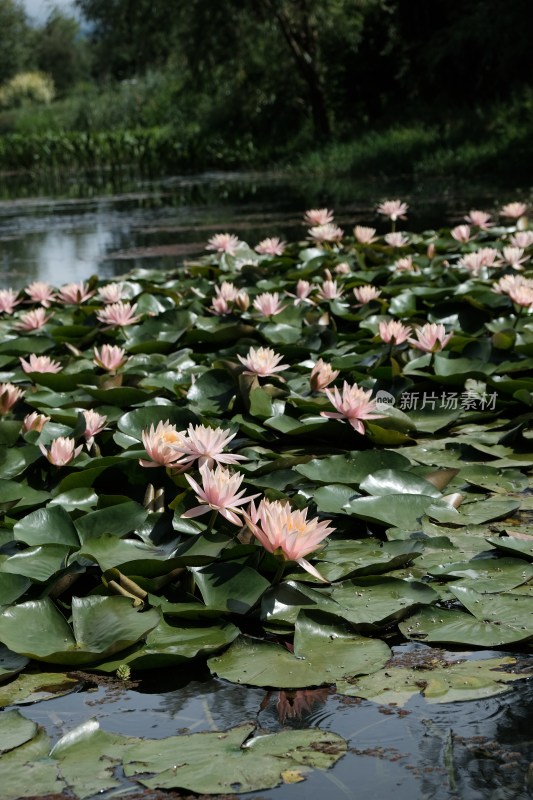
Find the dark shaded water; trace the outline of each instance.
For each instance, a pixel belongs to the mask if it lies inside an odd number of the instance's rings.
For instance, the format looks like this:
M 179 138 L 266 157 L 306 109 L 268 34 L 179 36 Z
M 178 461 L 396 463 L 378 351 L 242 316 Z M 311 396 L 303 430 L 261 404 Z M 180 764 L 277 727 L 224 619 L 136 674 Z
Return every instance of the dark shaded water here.
M 445 182 L 441 180 L 419 184 L 410 180 L 356 181 L 348 178 L 318 179 L 291 178 L 273 174 L 214 174 L 171 178 L 151 182 L 126 184 L 121 188 L 78 182 L 33 187 L 30 196 L 25 182 L 0 182 L 0 288 L 21 288 L 37 278 L 57 286 L 66 282 L 83 280 L 94 274 L 109 278 L 122 274 L 135 267 L 172 268 L 185 256 L 202 253 L 208 237 L 217 232 L 233 232 L 253 246 L 262 238 L 276 235 L 293 239 L 304 235 L 302 213 L 309 208 L 326 206 L 335 209 L 337 222 L 349 232 L 356 223 L 383 227 L 375 212 L 376 203 L 384 198 L 400 197 L 410 203 L 411 209 L 405 228 L 421 230 L 456 221 L 472 207 L 490 209 L 510 200 L 528 199 L 531 190 Z

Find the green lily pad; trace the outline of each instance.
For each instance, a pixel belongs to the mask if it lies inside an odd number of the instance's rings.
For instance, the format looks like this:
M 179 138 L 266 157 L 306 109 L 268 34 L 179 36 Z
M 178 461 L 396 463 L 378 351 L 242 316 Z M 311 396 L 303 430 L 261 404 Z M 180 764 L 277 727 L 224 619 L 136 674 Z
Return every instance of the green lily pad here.
M 145 741 L 130 749 L 124 763 L 125 774 L 148 788 L 181 789 L 208 794 L 260 791 L 278 786 L 295 771 L 301 781 L 313 768 L 328 769 L 346 752 L 346 741 L 337 735 L 317 729 L 284 731 L 279 733 L 254 736 L 254 724 L 246 724 L 223 732 L 211 732 L 172 737 L 165 740 Z M 176 765 L 176 751 L 180 756 Z
M 279 645 L 241 637 L 235 641 L 225 653 L 209 660 L 208 665 L 214 674 L 236 683 L 285 688 L 300 688 L 330 684 L 347 677 L 375 672 L 387 661 L 390 653 L 388 646 L 380 640 L 361 637 L 341 625 L 328 622 L 328 615 L 301 611 L 295 625 L 294 653 Z
M 37 731 L 37 726 L 34 722 L 23 717 L 16 711 L 8 711 L 0 715 L 0 753 L 2 754 L 16 748 L 32 739 L 35 735 Z
M 435 503 L 434 490 L 432 495 L 408 494 L 387 494 L 382 496 L 357 498 L 349 502 L 346 507 L 346 512 L 365 520 L 412 530 L 420 527 L 421 519 L 426 513 L 428 508 Z
M 327 580 L 332 581 L 350 577 L 382 574 L 391 570 L 403 567 L 417 557 L 423 551 L 419 542 L 411 541 L 399 541 L 384 543 L 374 538 L 353 541 L 337 539 L 330 541 L 325 551 L 317 553 L 315 558 L 320 561 L 319 571 Z
M 120 537 L 133 531 L 144 523 L 148 516 L 148 511 L 138 503 L 130 501 L 87 513 L 74 522 L 82 544 L 94 537 L 104 534 L 109 534 Z
M 485 648 L 501 647 L 510 644 L 515 644 L 529 641 L 533 639 L 533 630 L 497 623 L 479 621 L 472 615 L 463 611 L 437 608 L 423 609 L 399 624 L 400 630 L 407 638 L 428 643 L 435 643 L 473 646 Z
M 441 492 L 433 486 L 430 482 L 411 472 L 399 470 L 387 469 L 383 469 L 372 473 L 365 478 L 360 485 L 360 489 L 373 496 L 406 494 L 407 495 L 420 495 L 436 497 L 441 497 Z
M 207 607 L 239 614 L 246 614 L 254 607 L 266 590 L 270 587 L 270 583 L 251 567 L 228 561 L 221 563 L 214 563 L 204 567 L 190 568 L 203 600 Z
M 509 555 L 520 556 L 529 561 L 533 561 L 533 539 L 529 540 L 524 540 L 515 538 L 511 535 L 506 536 L 494 537 L 487 537 L 487 541 L 499 549 L 509 554 Z
M 191 386 L 187 395 L 191 410 L 200 414 L 213 414 L 217 416 L 227 410 L 229 402 L 235 393 L 236 389 L 233 378 L 225 370 L 213 369 L 203 373 Z
M 401 619 L 413 609 L 421 605 L 430 605 L 438 599 L 438 595 L 429 585 L 414 581 L 407 581 L 384 576 L 370 577 L 347 581 L 333 587 L 331 598 L 342 607 L 341 616 L 360 630 L 377 626 L 382 626 Z
M 79 541 L 75 526 L 66 510 L 62 506 L 54 505 L 31 513 L 14 525 L 14 534 L 15 538 L 29 545 L 41 545 L 52 544 L 79 547 Z
M 109 597 L 90 596 L 85 598 L 73 598 L 72 605 L 73 631 L 49 598 L 4 608 L 0 615 L 0 639 L 13 651 L 35 659 L 57 664 L 88 664 L 130 647 L 158 624 L 160 617 L 159 612 L 153 609 L 140 614 L 133 608 L 129 598 L 119 596 Z
M 58 672 L 50 673 L 41 672 L 37 673 L 24 673 L 7 685 L 0 687 L 0 706 L 35 703 L 65 695 L 75 691 L 80 685 L 80 680 Z M 27 664 L 29 660 L 19 656 L 17 657 L 22 660 Z
M 363 698 L 384 705 L 402 706 L 415 695 L 422 694 L 428 703 L 435 704 L 481 699 L 499 694 L 510 690 L 510 684 L 524 676 L 501 669 L 516 663 L 513 658 L 503 657 L 489 659 L 446 662 L 438 658 L 434 658 L 434 664 L 426 664 L 416 668 L 395 666 L 393 662 L 378 672 L 371 675 L 362 677 L 353 682 L 344 682 L 337 685 L 337 693 Z
M 525 632 L 533 637 L 533 608 L 529 597 L 511 593 L 504 593 L 488 597 L 470 588 L 459 585 L 454 585 L 447 587 L 476 619 L 512 627 Z
M 461 585 L 466 588 L 470 587 L 481 593 L 496 593 L 510 590 L 530 580 L 533 576 L 533 565 L 517 558 L 482 558 L 478 557 L 466 562 L 460 562 L 444 563 L 428 569 L 429 574 L 435 577 L 463 578 Z
M 31 579 L 25 575 L 15 574 L 10 574 L 2 572 L 2 564 L 7 558 L 0 556 L 0 572 L 2 575 L 0 582 L 0 606 L 8 605 L 16 600 L 24 594 L 31 584 Z
M 313 481 L 330 484 L 345 484 L 358 486 L 368 475 L 381 469 L 407 469 L 410 465 L 409 460 L 403 456 L 391 451 L 383 450 L 371 450 L 358 453 L 353 452 L 345 456 L 332 456 L 321 459 L 314 459 L 305 464 L 295 466 L 296 471 Z
M 175 425 L 178 430 L 185 430 L 189 424 L 194 424 L 199 420 L 187 409 L 181 408 L 171 405 L 154 405 L 147 407 L 137 408 L 122 415 L 117 422 L 118 430 L 140 442 L 143 430 L 148 430 L 152 424 L 155 428 L 159 422 L 164 422 L 168 420 L 171 424 Z
M 231 643 L 239 634 L 238 628 L 232 624 L 216 622 L 207 626 L 197 627 L 181 623 L 178 627 L 161 620 L 155 629 L 148 633 L 145 642 L 137 651 L 97 665 L 97 670 L 107 672 L 115 672 L 120 664 L 127 664 L 134 669 L 148 669 L 170 667 L 175 667 L 200 656 L 211 655 Z
M 5 646 L 0 644 L 0 682 L 7 680 L 20 672 L 30 662 L 27 658 L 11 651 Z M 0 690 L 0 707 L 3 706 L 8 705 L 11 703 L 2 702 L 2 690 Z

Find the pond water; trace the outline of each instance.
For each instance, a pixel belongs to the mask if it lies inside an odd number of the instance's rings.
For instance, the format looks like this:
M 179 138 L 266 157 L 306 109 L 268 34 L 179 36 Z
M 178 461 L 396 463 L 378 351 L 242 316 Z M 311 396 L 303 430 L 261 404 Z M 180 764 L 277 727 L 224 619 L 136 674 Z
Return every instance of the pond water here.
M 330 771 L 314 770 L 305 781 L 271 790 L 239 795 L 246 800 L 304 800 L 360 798 L 366 800 L 385 800 L 396 794 L 399 798 L 445 800 L 526 800 L 531 796 L 533 745 L 531 734 L 533 719 L 533 684 L 519 681 L 509 693 L 476 701 L 430 705 L 419 695 L 402 707 L 338 696 L 328 688 L 288 693 L 231 685 L 196 670 L 193 677 L 178 672 L 153 674 L 135 688 L 122 688 L 118 681 L 22 708 L 23 715 L 44 726 L 54 740 L 89 719 L 97 718 L 103 731 L 154 739 L 180 734 L 223 730 L 248 722 L 255 722 L 262 734 L 315 727 L 341 735 L 348 742 L 348 751 Z M 133 791 L 135 797 L 164 798 L 164 794 L 138 793 L 124 780 L 124 791 Z M 486 651 L 482 657 L 498 654 Z
M 212 678 L 201 666 L 191 674 L 178 671 L 148 676 L 134 686 L 117 681 L 85 686 L 84 691 L 22 707 L 22 713 L 45 727 L 54 740 L 94 716 L 106 731 L 157 739 L 178 733 L 220 730 L 251 721 L 267 732 L 315 727 L 335 732 L 347 739 L 349 751 L 330 771 L 315 770 L 304 782 L 241 797 L 257 800 L 306 800 L 358 798 L 381 800 L 394 796 L 416 800 L 525 800 L 533 794 L 533 684 L 524 678 L 503 695 L 474 701 L 432 705 L 418 695 L 402 707 L 343 697 L 325 688 L 296 694 L 233 685 Z M 56 285 L 97 275 L 111 278 L 138 267 L 173 268 L 182 258 L 202 252 L 210 234 L 228 230 L 253 244 L 269 235 L 297 237 L 304 209 L 326 206 L 336 209 L 336 220 L 347 229 L 357 223 L 378 224 L 374 210 L 377 200 L 399 196 L 413 206 L 406 228 L 419 230 L 459 220 L 472 206 L 489 210 L 509 200 L 528 199 L 529 189 L 498 188 L 439 182 L 421 185 L 410 182 L 289 180 L 283 176 L 209 174 L 193 178 L 173 178 L 128 186 L 118 193 L 113 187 L 74 184 L 36 189 L 0 185 L 0 287 L 21 288 L 37 278 Z M 124 789 L 106 796 L 160 797 L 158 793 L 143 792 L 124 782 Z M 473 657 L 497 655 L 485 651 Z
M 437 181 L 420 183 L 396 180 L 363 181 L 348 178 L 322 179 L 289 178 L 283 175 L 210 173 L 199 176 L 170 178 L 143 183 L 126 181 L 122 187 L 78 182 L 38 185 L 0 181 L 0 288 L 21 288 L 37 278 L 56 286 L 66 282 L 85 280 L 94 274 L 111 279 L 136 267 L 173 268 L 184 257 L 201 253 L 210 235 L 223 231 L 233 232 L 252 245 L 266 236 L 296 237 L 304 232 L 301 220 L 304 209 L 325 206 L 336 209 L 336 222 L 349 231 L 355 223 L 382 226 L 375 212 L 376 202 L 387 197 L 400 197 L 412 204 L 406 228 L 421 230 L 460 219 L 472 207 L 490 209 L 510 200 L 527 199 L 529 190 Z

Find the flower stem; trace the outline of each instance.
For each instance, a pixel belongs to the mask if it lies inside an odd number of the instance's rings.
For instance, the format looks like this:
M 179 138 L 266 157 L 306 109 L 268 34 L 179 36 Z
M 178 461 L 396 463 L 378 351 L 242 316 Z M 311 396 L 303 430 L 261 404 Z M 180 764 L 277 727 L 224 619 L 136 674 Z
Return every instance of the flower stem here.
M 208 525 L 205 531 L 204 530 L 204 535 L 207 536 L 213 532 L 213 528 L 217 515 L 217 510 L 213 510 L 209 519 Z
M 272 581 L 272 585 L 274 586 L 280 583 L 284 573 L 286 564 L 285 560 L 280 560 L 278 563 L 278 567 L 276 572 Z

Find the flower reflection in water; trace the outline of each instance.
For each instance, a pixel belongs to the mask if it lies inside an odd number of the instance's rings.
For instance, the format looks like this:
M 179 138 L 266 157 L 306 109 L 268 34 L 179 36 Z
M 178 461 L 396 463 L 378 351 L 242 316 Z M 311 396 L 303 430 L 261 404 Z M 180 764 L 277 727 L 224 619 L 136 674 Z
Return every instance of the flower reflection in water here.
M 287 690 L 282 690 L 277 693 L 276 706 L 276 710 L 279 721 L 282 725 L 288 720 L 300 720 L 308 716 L 315 706 L 324 704 L 332 693 L 331 687 L 322 687 L 317 689 Z M 266 710 L 275 692 L 268 691 L 260 706 L 260 711 Z

